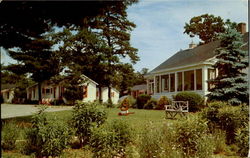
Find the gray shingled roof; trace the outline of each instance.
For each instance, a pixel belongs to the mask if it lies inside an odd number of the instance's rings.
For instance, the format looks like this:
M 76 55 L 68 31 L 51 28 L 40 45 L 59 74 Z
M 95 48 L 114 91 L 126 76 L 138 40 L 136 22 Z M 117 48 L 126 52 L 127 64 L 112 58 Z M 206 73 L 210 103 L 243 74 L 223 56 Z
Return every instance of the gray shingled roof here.
M 138 90 L 146 90 L 147 89 L 147 85 L 145 84 L 141 84 L 143 85 L 136 85 L 131 88 L 131 90 L 135 91 Z
M 206 61 L 206 60 L 215 56 L 215 52 L 214 51 L 219 45 L 219 41 L 215 41 L 207 44 L 196 47 L 192 49 L 188 49 L 184 50 L 178 52 L 158 66 L 150 72 L 148 73 L 152 73 L 165 69 L 169 69 L 177 67 L 182 66 L 199 63 L 202 62 Z M 245 33 L 243 37 L 244 42 L 248 42 L 248 33 Z M 248 49 L 248 44 L 246 45 L 247 49 L 243 47 L 243 49 L 249 50 Z

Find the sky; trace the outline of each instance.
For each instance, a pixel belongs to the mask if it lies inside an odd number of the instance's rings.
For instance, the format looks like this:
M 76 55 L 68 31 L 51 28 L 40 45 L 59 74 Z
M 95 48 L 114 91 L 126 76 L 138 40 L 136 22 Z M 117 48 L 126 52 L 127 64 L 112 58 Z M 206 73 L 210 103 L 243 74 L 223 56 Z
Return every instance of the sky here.
M 150 71 L 159 65 L 180 50 L 187 49 L 192 40 L 195 43 L 199 43 L 199 38 L 190 38 L 187 34 L 183 34 L 184 30 L 184 25 L 193 17 L 208 13 L 217 16 L 219 16 L 224 19 L 229 19 L 233 22 L 237 22 L 238 23 L 243 22 L 247 23 L 248 28 L 248 0 L 175 0 L 139 0 L 139 2 L 130 6 L 127 11 L 128 15 L 128 19 L 136 24 L 136 28 L 131 33 L 131 45 L 138 49 L 138 55 L 141 59 L 134 66 L 135 71 L 141 71 L 142 68 L 148 68 Z M 1 47 L 1 62 L 6 64 L 15 62 L 7 56 L 5 51 Z

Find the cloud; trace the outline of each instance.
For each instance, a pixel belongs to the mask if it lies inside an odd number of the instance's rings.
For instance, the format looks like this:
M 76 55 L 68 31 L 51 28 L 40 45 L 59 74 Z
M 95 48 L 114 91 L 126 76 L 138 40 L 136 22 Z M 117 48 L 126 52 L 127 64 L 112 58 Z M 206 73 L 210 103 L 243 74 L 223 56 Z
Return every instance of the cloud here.
M 247 15 L 248 15 L 247 1 L 229 0 L 220 0 L 222 1 L 214 0 L 209 0 L 205 1 L 195 0 L 186 1 L 182 0 L 169 0 L 165 1 L 161 0 L 151 1 L 144 0 L 132 6 L 128 10 L 128 16 L 129 20 L 133 21 L 137 26 L 134 30 L 131 35 L 131 42 L 133 46 L 139 49 L 138 53 L 141 59 L 135 66 L 138 71 L 145 67 L 149 68 L 151 70 L 181 49 L 186 49 L 191 41 L 191 39 L 188 35 L 184 34 L 183 35 L 185 23 L 189 21 L 192 17 L 201 15 L 206 13 L 215 15 L 216 16 L 220 16 L 224 19 L 229 19 L 236 22 L 244 22 L 248 23 Z M 194 37 L 194 42 L 198 43 L 199 39 Z

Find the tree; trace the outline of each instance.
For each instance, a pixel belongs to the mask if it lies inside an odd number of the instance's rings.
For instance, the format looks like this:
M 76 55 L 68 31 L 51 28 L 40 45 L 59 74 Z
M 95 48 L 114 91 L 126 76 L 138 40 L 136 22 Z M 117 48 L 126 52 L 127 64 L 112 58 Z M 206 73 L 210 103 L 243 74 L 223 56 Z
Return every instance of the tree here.
M 18 75 L 21 75 L 30 74 L 30 79 L 31 77 L 34 81 L 38 83 L 38 96 L 40 102 L 41 100 L 41 83 L 46 80 L 48 80 L 53 76 L 59 73 L 61 70 L 59 61 L 55 51 L 52 51 L 51 48 L 53 44 L 54 43 L 48 40 L 44 37 L 42 38 L 33 39 L 30 43 L 27 43 L 23 46 L 21 48 L 9 50 L 9 55 L 14 59 L 18 61 L 18 62 L 19 63 L 15 64 L 8 65 L 6 69 Z
M 203 41 L 199 43 L 201 44 L 205 44 L 218 39 L 218 35 L 221 33 L 225 33 L 226 29 L 229 28 L 236 28 L 237 26 L 238 25 L 234 22 L 230 22 L 230 21 L 228 18 L 225 23 L 222 18 L 220 16 L 216 17 L 217 16 L 207 14 L 203 14 L 203 15 L 193 17 L 189 22 L 190 23 L 185 23 L 184 29 L 185 29 L 184 33 L 188 34 L 191 37 L 197 36 Z
M 248 103 L 248 83 L 246 75 L 242 70 L 248 66 L 248 61 L 247 57 L 248 55 L 247 51 L 241 49 L 242 44 L 243 46 L 243 40 L 242 35 L 234 29 L 228 29 L 226 33 L 224 33 L 219 36 L 220 42 L 220 46 L 216 50 L 217 55 L 216 57 L 217 61 L 213 68 L 218 69 L 219 73 L 217 77 L 209 82 L 215 86 L 209 91 L 211 92 L 208 96 L 210 100 L 216 100 L 225 101 L 233 105 L 237 105 L 243 103 Z
M 107 60 L 106 73 L 105 77 L 108 81 L 108 97 L 111 101 L 111 87 L 113 78 L 118 70 L 119 72 L 120 64 L 120 57 L 126 58 L 124 57 L 129 57 L 132 63 L 136 63 L 140 59 L 137 55 L 137 49 L 132 47 L 130 44 L 130 31 L 135 28 L 135 24 L 131 22 L 127 19 L 127 15 L 126 10 L 128 6 L 136 2 L 135 0 L 129 0 L 125 1 L 115 1 L 115 6 L 108 5 L 102 9 L 103 13 L 102 16 L 97 17 L 93 27 L 96 31 L 102 38 L 106 44 L 107 48 L 104 54 Z

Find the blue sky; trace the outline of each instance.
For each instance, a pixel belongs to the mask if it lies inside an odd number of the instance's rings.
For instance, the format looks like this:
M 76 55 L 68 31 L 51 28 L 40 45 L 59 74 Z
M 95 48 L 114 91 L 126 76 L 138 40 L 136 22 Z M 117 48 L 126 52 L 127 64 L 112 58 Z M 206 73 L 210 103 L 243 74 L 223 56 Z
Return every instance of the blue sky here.
M 133 21 L 137 26 L 131 34 L 131 42 L 132 46 L 139 49 L 138 54 L 140 57 L 140 61 L 135 64 L 134 68 L 138 71 L 145 67 L 151 70 L 163 62 L 174 54 L 181 49 L 187 49 L 192 40 L 187 34 L 183 34 L 184 30 L 184 25 L 189 22 L 192 17 L 201 15 L 206 13 L 215 15 L 216 16 L 220 16 L 224 19 L 229 19 L 235 22 L 243 22 L 247 23 L 248 28 L 248 4 L 247 0 L 176 0 L 142 0 L 138 3 L 128 8 L 128 16 L 129 20 Z M 193 38 L 194 43 L 199 43 L 199 38 Z
M 184 26 L 192 17 L 201 15 L 206 13 L 215 15 L 216 16 L 220 16 L 224 19 L 229 19 L 235 22 L 246 22 L 248 28 L 248 1 L 246 0 L 173 0 L 139 0 L 140 2 L 129 7 L 127 11 L 128 13 L 128 19 L 136 24 L 137 26 L 131 33 L 131 45 L 139 50 L 138 53 L 140 60 L 134 66 L 135 70 L 139 71 L 143 68 L 153 69 L 181 49 L 187 49 L 192 40 L 196 43 L 200 40 L 196 38 L 191 39 L 187 34 L 183 34 L 184 30 Z M 1 48 L 1 63 L 8 63 L 13 62 Z

